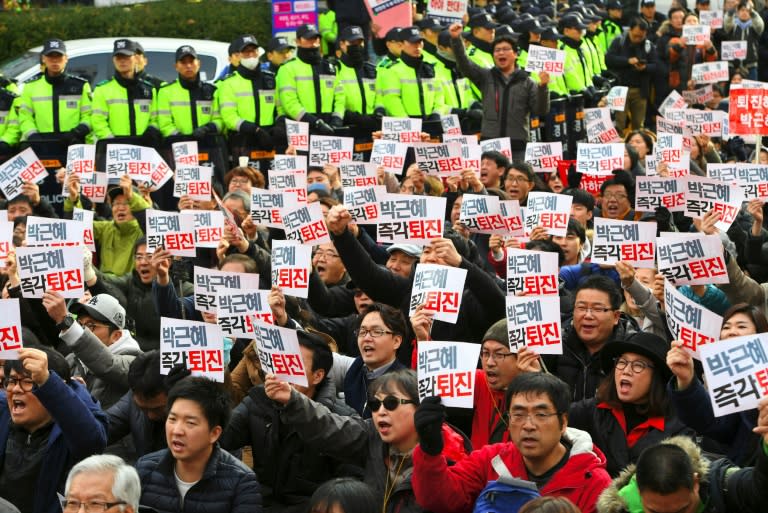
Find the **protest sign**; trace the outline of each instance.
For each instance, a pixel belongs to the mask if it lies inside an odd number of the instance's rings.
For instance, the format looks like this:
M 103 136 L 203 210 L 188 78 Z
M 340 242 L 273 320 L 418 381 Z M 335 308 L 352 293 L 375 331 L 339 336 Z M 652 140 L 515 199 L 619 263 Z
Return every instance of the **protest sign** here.
M 690 91 L 689 90 L 683 91 L 683 96 L 685 100 L 689 105 L 700 104 L 705 104 L 713 99 L 714 95 L 713 86 L 710 84 L 700 88 Z
M 359 187 L 348 187 L 344 188 L 344 204 L 348 209 L 353 221 L 359 224 L 375 224 L 378 222 L 380 215 L 379 201 L 387 194 L 385 186 L 377 186 Z
M 695 358 L 700 359 L 699 347 L 719 340 L 723 318 L 685 296 L 678 291 L 676 287 L 665 279 L 664 300 L 667 325 L 674 340 L 681 340 L 685 350 Z
M 442 404 L 448 407 L 473 408 L 476 367 L 481 347 L 479 344 L 463 342 L 419 341 L 417 355 L 417 367 L 419 398 L 423 399 L 427 397 L 440 396 Z
M 696 85 L 707 84 L 712 84 L 720 82 L 726 82 L 729 80 L 728 61 L 715 61 L 697 64 L 693 64 L 692 69 L 692 79 Z
M 699 10 L 699 20 L 701 24 L 717 29 L 723 27 L 723 11 L 718 9 Z
M 600 195 L 602 184 L 614 177 L 614 175 L 600 174 L 598 175 L 587 173 L 581 175 L 581 179 L 579 183 L 579 189 L 584 190 L 596 197 Z
M 415 161 L 420 170 L 428 174 L 443 176 L 451 176 L 460 175 L 464 168 L 463 164 L 461 148 L 460 144 L 451 142 L 435 144 L 431 143 L 421 143 L 412 145 L 414 149 Z
M 580 173 L 596 175 L 611 175 L 615 169 L 623 169 L 624 165 L 624 157 L 625 145 L 622 143 L 606 144 L 586 143 L 578 143 L 577 150 L 577 160 L 576 171 Z
M 457 22 L 461 24 L 463 17 L 466 13 L 468 0 L 430 0 L 427 4 L 427 15 L 431 18 L 435 18 L 439 20 L 442 25 L 446 26 Z
M 90 175 L 85 175 L 80 178 L 81 189 L 81 193 L 90 200 L 95 203 L 101 203 L 105 202 L 108 180 L 107 174 L 102 172 L 95 172 Z
M 72 220 L 78 222 L 82 223 L 83 234 L 82 239 L 83 244 L 92 252 L 96 251 L 93 228 L 94 211 L 90 210 L 86 210 L 78 207 L 73 207 Z
M 417 307 L 423 304 L 425 309 L 434 312 L 434 319 L 456 324 L 459 312 L 467 273 L 466 269 L 435 264 L 422 264 L 417 264 L 411 293 L 410 302 L 409 317 L 414 314 Z
M 540 192 L 531 192 L 528 196 L 527 206 L 525 213 L 525 224 L 526 234 L 530 234 L 533 229 L 539 226 L 545 228 L 550 235 L 559 236 L 566 236 L 568 222 L 570 215 L 572 196 L 552 193 Z
M 612 121 L 602 119 L 598 119 L 587 124 L 586 123 L 587 141 L 590 143 L 600 143 L 604 144 L 621 142 L 621 137 Z
M 545 252 L 521 249 L 507 248 L 507 258 L 506 267 L 507 271 L 506 282 L 507 295 L 523 296 L 559 295 L 558 264 L 558 254 L 551 252 Z
M 682 109 L 686 107 L 686 103 L 682 95 L 675 90 L 672 90 L 659 107 L 659 112 L 663 117 L 667 117 L 666 111 L 670 109 Z
M 25 238 L 27 246 L 45 246 L 49 247 L 68 246 L 77 246 L 83 243 L 84 227 L 83 223 L 78 221 L 65 219 L 58 219 L 46 217 L 28 216 L 26 227 L 26 236 Z
M 666 233 L 656 239 L 657 247 L 657 267 L 659 272 L 675 285 L 706 285 L 712 283 L 729 283 L 722 243 L 718 235 L 694 235 L 688 234 Z
M 191 214 L 194 219 L 194 240 L 197 247 L 217 249 L 219 243 L 223 237 L 224 225 L 225 221 L 223 212 L 219 211 L 197 210 L 191 211 L 183 210 L 181 214 Z
M 19 300 L 18 298 L 10 298 L 8 299 L 0 299 L 0 310 L 3 314 L 0 317 L 0 359 L 4 360 L 18 360 L 18 350 L 23 347 L 22 338 L 22 329 Z
M 283 240 L 273 240 L 271 258 L 271 282 L 273 286 L 278 286 L 284 294 L 302 298 L 308 298 L 308 288 L 309 270 L 311 269 L 312 247 L 299 244 L 295 241 Z
M 388 243 L 405 242 L 422 245 L 429 244 L 432 239 L 443 237 L 443 226 L 445 213 L 446 197 L 421 196 L 400 194 L 387 194 L 380 202 L 380 218 L 377 228 L 377 242 Z
M 215 269 L 209 269 L 204 267 L 194 266 L 194 299 L 195 309 L 201 312 L 211 313 L 215 313 L 218 307 L 217 298 L 217 292 L 233 289 L 259 289 L 259 275 L 254 273 L 245 273 L 222 271 Z
M 0 187 L 7 201 L 12 200 L 21 193 L 22 186 L 27 182 L 37 183 L 46 178 L 48 174 L 43 164 L 34 152 L 32 148 L 28 148 L 0 164 Z
M 382 118 L 382 139 L 387 140 L 392 140 L 408 144 L 421 142 L 422 120 L 415 118 L 404 118 L 388 117 L 386 116 Z
M 526 62 L 525 71 L 532 72 L 546 72 L 552 76 L 560 76 L 564 74 L 565 51 L 563 50 L 535 45 L 531 44 L 528 48 L 528 57 Z
M 261 367 L 266 373 L 275 375 L 278 379 L 306 387 L 308 383 L 301 351 L 296 330 L 263 323 L 256 321 L 256 343 Z
M 696 46 L 701 45 L 710 40 L 710 27 L 703 24 L 698 25 L 684 24 L 682 28 L 682 37 L 686 39 L 686 44 L 690 46 Z
M 501 137 L 503 138 L 487 139 L 479 142 L 482 154 L 483 153 L 491 151 L 496 151 L 503 154 L 505 156 L 511 161 L 512 157 L 511 145 L 509 137 Z
M 174 197 L 188 196 L 192 201 L 211 201 L 212 177 L 213 168 L 203 166 L 187 167 L 181 167 L 177 166 L 175 171 L 174 186 Z
M 500 200 L 500 211 L 505 223 L 508 234 L 514 237 L 524 237 L 525 233 L 524 220 L 518 200 Z
M 392 173 L 398 175 L 402 173 L 408 148 L 406 144 L 394 141 L 378 140 L 374 140 L 369 161 L 371 163 L 384 168 L 386 172 Z
M 153 166 L 152 152 L 153 148 L 127 144 L 108 144 L 106 152 L 106 172 L 110 183 L 118 183 L 121 176 L 128 175 L 131 179 L 141 183 L 148 181 L 151 177 Z
M 287 207 L 281 211 L 281 216 L 287 240 L 294 240 L 298 241 L 302 244 L 314 245 L 327 243 L 331 242 L 330 235 L 324 219 L 321 206 L 319 202 L 315 202 L 305 205 L 301 205 L 297 208 Z
M 542 143 L 530 142 L 526 144 L 525 157 L 525 161 L 530 164 L 535 172 L 544 173 L 550 173 L 556 171 L 558 163 L 563 159 L 563 155 L 562 142 L 546 142 Z
M 737 183 L 744 193 L 744 200 L 759 199 L 763 201 L 768 201 L 768 165 L 745 163 L 731 163 L 729 164 L 707 164 L 707 172 L 709 177 L 727 183 Z
M 721 230 L 727 231 L 737 216 L 745 199 L 743 190 L 739 187 L 734 187 L 730 184 L 709 178 L 696 176 L 688 176 L 686 183 L 686 204 L 685 215 L 697 219 L 701 218 L 711 210 L 721 213 L 721 219 L 714 225 Z
M 216 316 L 217 322 L 224 336 L 235 338 L 256 338 L 254 323 L 256 321 L 274 324 L 272 312 L 268 302 L 268 296 L 271 291 L 252 289 L 228 289 L 218 291 L 216 300 L 217 304 Z
M 342 188 L 353 187 L 366 187 L 379 185 L 377 167 L 376 163 L 351 161 L 340 163 L 339 168 L 340 179 Z
M 268 182 L 269 191 L 273 193 L 280 193 L 284 195 L 283 200 L 285 203 L 285 208 L 290 206 L 290 204 L 305 204 L 307 200 L 307 172 L 285 171 L 279 171 L 274 169 L 269 172 Z
M 454 114 L 447 115 L 441 116 L 441 124 L 444 138 L 451 135 L 460 135 L 462 134 L 460 122 L 458 115 Z
M 474 233 L 495 234 L 507 234 L 507 229 L 506 224 L 501 213 L 500 201 L 498 197 L 491 195 L 479 195 L 466 193 L 462 195 L 460 211 L 460 222 L 466 226 L 469 231 Z
M 286 118 L 286 129 L 288 144 L 293 147 L 298 151 L 309 152 L 309 123 L 305 122 L 295 121 Z
M 655 268 L 655 241 L 657 226 L 656 222 L 643 222 L 616 220 L 598 217 L 594 221 L 594 233 L 591 262 L 602 264 L 614 264 L 618 261 L 626 262 L 636 268 Z
M 472 170 L 476 173 L 479 173 L 481 166 L 482 151 L 479 145 L 475 143 L 470 145 L 462 145 L 461 149 L 462 151 L 462 165 L 463 169 L 468 169 Z
M 13 233 L 14 229 L 13 222 L 6 221 L 4 216 L 0 218 L 0 268 L 4 268 L 6 264 L 6 260 L 9 256 L 10 252 L 14 250 L 13 239 Z
M 613 86 L 606 97 L 606 102 L 611 111 L 624 112 L 629 88 L 625 86 Z
M 327 163 L 337 165 L 344 161 L 353 160 L 354 138 L 350 137 L 322 136 L 318 135 L 310 135 L 309 160 L 309 166 L 322 166 Z
M 66 298 L 80 298 L 84 294 L 83 275 L 83 253 L 80 247 L 69 246 L 60 248 L 34 247 L 16 247 L 16 259 L 22 294 L 26 298 L 42 298 L 45 291 L 56 291 Z
M 95 144 L 77 144 L 68 146 L 67 154 L 66 174 L 89 175 L 95 172 L 95 156 L 96 148 Z
M 224 382 L 224 348 L 222 331 L 217 324 L 187 320 L 161 317 L 160 328 L 160 349 L 161 363 L 160 374 L 167 375 L 175 365 L 182 365 L 191 371 L 192 375 L 206 377 L 219 382 Z
M 379 38 L 384 38 L 386 33 L 392 28 L 408 26 L 411 22 L 412 16 L 412 8 L 411 3 L 407 0 L 365 0 L 365 5 L 371 18 L 372 26 L 378 29 L 378 32 L 374 34 Z
M 175 256 L 195 257 L 194 217 L 191 213 L 168 212 L 152 209 L 146 209 L 147 241 L 147 253 L 154 253 L 160 246 Z
M 654 212 L 657 208 L 662 207 L 666 208 L 672 212 L 676 211 L 681 212 L 685 210 L 685 188 L 682 182 L 672 177 L 647 176 L 649 177 L 638 176 L 636 179 L 635 210 L 639 212 Z
M 768 135 L 768 117 L 765 113 L 768 109 L 768 89 L 744 88 L 737 89 L 731 88 L 729 96 L 728 135 Z
M 268 190 L 252 188 L 251 193 L 250 215 L 254 223 L 272 228 L 282 228 L 282 223 L 281 210 L 286 207 L 283 193 L 278 190 Z
M 539 354 L 562 354 L 562 334 L 560 316 L 560 299 L 558 295 L 552 296 L 506 296 L 506 313 L 508 329 L 508 335 L 511 352 L 516 353 L 524 346 Z
M 172 144 L 172 151 L 174 160 L 174 164 L 176 169 L 184 167 L 195 167 L 199 166 L 199 157 L 197 141 L 187 141 L 177 142 Z
M 747 55 L 747 40 L 737 40 L 735 41 L 722 41 L 721 46 L 721 59 L 725 61 L 742 60 L 746 59 Z
M 712 137 L 721 137 L 722 133 L 723 121 L 727 113 L 717 110 L 686 109 L 686 121 L 692 135 L 708 135 Z
M 273 164 L 269 174 L 273 172 L 298 174 L 299 175 L 306 175 L 307 171 L 307 157 L 303 155 L 288 155 L 276 154 L 273 159 Z
M 703 346 L 700 351 L 700 355 L 714 415 L 718 417 L 734 413 L 755 409 L 760 399 L 768 394 L 768 334 L 763 333 L 726 339 L 713 344 Z

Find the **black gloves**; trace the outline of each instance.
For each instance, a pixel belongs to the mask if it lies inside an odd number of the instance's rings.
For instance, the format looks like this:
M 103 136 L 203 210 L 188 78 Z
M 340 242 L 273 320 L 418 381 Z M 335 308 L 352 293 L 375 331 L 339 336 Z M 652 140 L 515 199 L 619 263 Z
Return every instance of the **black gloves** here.
M 61 134 L 60 138 L 62 142 L 68 145 L 79 144 L 84 142 L 85 138 L 90 131 L 90 128 L 84 124 L 80 124 L 75 127 L 69 131 Z
M 259 128 L 256 133 L 255 137 L 259 149 L 266 151 L 271 151 L 274 147 L 274 143 L 272 138 L 269 132 L 263 128 Z
M 333 115 L 335 116 L 332 116 L 329 123 L 331 127 L 336 128 L 340 128 L 344 126 L 343 121 L 342 119 L 337 116 Z
M 10 145 L 4 141 L 0 141 L 0 154 L 4 155 L 8 155 L 11 154 L 12 150 Z
M 481 121 L 483 117 L 483 113 L 482 109 L 475 109 L 471 108 L 466 111 L 466 115 L 468 119 L 475 121 Z
M 141 137 L 141 141 L 143 145 L 152 147 L 159 146 L 162 141 L 162 133 L 156 127 L 152 126 L 148 126 L 145 130 Z
M 239 128 L 239 132 L 246 135 L 251 135 L 255 136 L 259 128 L 255 123 L 251 122 L 244 121 Z
M 333 127 L 328 124 L 321 119 L 317 119 L 313 125 L 312 125 L 314 133 L 320 135 L 333 136 L 335 133 Z
M 196 139 L 202 139 L 209 135 L 217 133 L 217 129 L 214 123 L 208 123 L 198 127 L 193 131 L 192 136 Z
M 28 142 L 29 141 L 40 141 L 45 139 L 44 135 L 38 132 L 31 134 L 27 137 Z
M 423 399 L 414 416 L 414 423 L 419 437 L 422 450 L 426 453 L 432 455 L 438 455 L 442 452 L 443 446 L 442 427 L 445 417 L 445 409 L 441 402 L 440 397 L 434 396 Z
M 440 114 L 438 113 L 432 113 L 426 117 L 425 121 L 430 122 L 439 122 L 440 120 Z

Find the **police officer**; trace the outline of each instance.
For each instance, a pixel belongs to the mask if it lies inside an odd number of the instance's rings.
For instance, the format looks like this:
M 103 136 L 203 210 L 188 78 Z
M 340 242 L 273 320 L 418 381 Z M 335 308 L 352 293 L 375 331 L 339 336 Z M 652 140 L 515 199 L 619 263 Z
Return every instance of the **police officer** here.
M 287 61 L 293 58 L 296 47 L 290 44 L 285 37 L 273 37 L 268 44 L 265 54 L 262 58 L 261 68 L 275 74 L 280 66 Z
M 200 139 L 220 132 L 222 127 L 215 87 L 213 84 L 202 82 L 200 78 L 200 61 L 194 47 L 187 45 L 183 45 L 177 49 L 175 56 L 175 68 L 178 74 L 177 80 L 163 86 L 157 91 L 157 125 L 164 137 L 179 135 L 191 136 Z
M 426 17 L 418 23 L 424 42 L 424 47 L 423 56 L 426 62 L 434 64 L 437 62 L 438 51 L 437 46 L 439 34 L 444 28 L 436 18 L 432 17 Z
M 147 73 L 146 68 L 148 64 L 148 59 L 142 45 L 137 41 L 133 41 L 135 51 L 136 67 L 137 71 L 136 76 L 143 81 L 151 83 L 156 90 L 166 83 L 161 78 Z
M 33 140 L 53 137 L 68 145 L 83 142 L 86 136 L 91 130 L 91 111 L 90 86 L 86 80 L 66 73 L 67 57 L 64 41 L 57 39 L 50 39 L 45 42 L 41 55 L 42 62 L 45 68 L 43 73 L 25 84 L 19 104 L 18 119 L 22 140 Z
M 582 35 L 586 27 L 579 15 L 575 13 L 569 13 L 561 18 L 559 26 L 563 36 L 560 43 L 561 49 L 565 51 L 564 76 L 566 86 L 570 94 L 583 93 L 591 98 L 593 92 L 592 71 L 588 55 L 584 53 L 582 46 Z
M 442 87 L 435 74 L 434 65 L 424 61 L 422 56 L 423 46 L 423 39 L 417 26 L 401 29 L 400 38 L 403 42 L 403 49 L 399 61 L 390 68 L 383 82 L 383 102 L 387 115 L 397 117 L 419 117 L 431 121 L 439 119 L 440 114 L 447 114 L 449 110 L 445 107 Z
M 606 5 L 608 16 L 602 23 L 604 43 L 603 49 L 604 53 L 609 48 L 611 43 L 614 39 L 622 34 L 622 24 L 623 7 L 621 1 L 617 0 L 609 0 Z
M 384 39 L 386 47 L 386 55 L 380 60 L 376 66 L 375 98 L 376 104 L 376 112 L 383 116 L 386 111 L 384 104 L 383 86 L 386 78 L 391 68 L 399 59 L 402 52 L 403 43 L 400 39 L 400 33 L 402 29 L 399 27 L 394 27 L 387 32 Z M 374 47 L 377 41 L 374 40 Z
M 94 136 L 98 139 L 106 139 L 116 137 L 142 137 L 142 145 L 155 146 L 161 142 L 162 135 L 154 124 L 153 116 L 154 108 L 154 89 L 151 84 L 136 77 L 135 50 L 133 42 L 127 39 L 119 39 L 114 42 L 113 51 L 113 62 L 115 73 L 112 79 L 104 81 L 96 86 L 93 93 L 93 106 L 92 121 Z
M 251 35 L 241 37 L 240 56 L 240 63 L 234 72 L 218 84 L 218 97 L 222 120 L 227 130 L 246 137 L 250 136 L 254 137 L 259 150 L 272 151 L 274 145 L 270 128 L 274 125 L 276 117 L 275 76 L 270 71 L 260 69 L 259 65 L 257 39 Z
M 474 15 L 470 18 L 467 26 L 470 28 L 470 33 L 465 33 L 464 38 L 472 44 L 465 50 L 470 60 L 481 67 L 490 68 L 494 66 L 492 51 L 492 44 L 495 38 L 495 29 L 499 26 L 493 20 L 490 14 L 484 13 Z
M 229 63 L 222 70 L 216 78 L 216 81 L 222 80 L 231 74 L 239 64 L 240 58 L 240 54 L 238 50 L 241 46 L 243 36 L 239 36 L 230 43 L 228 47 L 228 59 Z
M 320 51 L 320 35 L 315 25 L 306 24 L 299 27 L 296 32 L 297 55 L 279 68 L 276 79 L 279 100 L 278 105 L 278 113 L 292 119 L 310 123 L 311 132 L 323 135 L 334 135 L 334 127 L 343 127 L 344 92 L 340 85 L 336 86 L 335 79 L 336 70 L 332 64 L 322 58 Z
M 20 139 L 20 132 L 18 118 L 18 110 L 20 97 L 6 89 L 0 87 L 0 155 L 9 155 L 13 153 L 13 149 L 18 143 Z
M 364 33 L 360 27 L 350 25 L 343 29 L 338 37 L 341 56 L 337 63 L 337 71 L 336 80 L 344 92 L 344 119 L 347 124 L 373 131 L 380 128 L 380 117 L 374 116 L 375 100 L 376 67 L 366 60 L 367 54 L 365 46 Z

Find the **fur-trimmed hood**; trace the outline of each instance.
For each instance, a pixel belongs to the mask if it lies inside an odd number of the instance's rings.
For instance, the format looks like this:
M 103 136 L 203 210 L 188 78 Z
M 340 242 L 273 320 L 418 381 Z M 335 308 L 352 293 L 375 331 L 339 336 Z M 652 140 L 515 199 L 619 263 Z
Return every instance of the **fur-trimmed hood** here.
M 601 495 L 597 503 L 597 513 L 642 513 L 642 507 L 638 509 L 627 504 L 625 500 L 620 494 L 621 490 L 631 484 L 637 467 L 633 464 L 624 469 L 621 473 Z M 708 477 L 710 463 L 702 453 L 700 448 L 691 438 L 684 436 L 675 436 L 661 442 L 675 445 L 683 449 L 688 455 L 691 461 L 694 472 L 698 473 L 703 483 Z

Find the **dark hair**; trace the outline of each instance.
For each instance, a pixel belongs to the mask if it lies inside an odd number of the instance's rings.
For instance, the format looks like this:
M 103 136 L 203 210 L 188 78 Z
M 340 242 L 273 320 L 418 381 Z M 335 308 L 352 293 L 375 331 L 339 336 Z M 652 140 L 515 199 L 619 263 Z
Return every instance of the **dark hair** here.
M 749 317 L 752 321 L 756 328 L 756 333 L 764 333 L 768 332 L 768 320 L 759 308 L 753 305 L 745 303 L 739 303 L 728 308 L 723 315 L 723 324 L 735 315 L 740 313 Z
M 310 499 L 309 513 L 328 513 L 339 510 L 343 513 L 377 513 L 375 497 L 369 486 L 362 482 L 350 477 L 343 477 L 327 481 L 317 488 Z
M 140 246 L 145 245 L 147 244 L 147 240 L 145 236 L 141 236 L 141 237 L 137 239 L 133 246 L 133 250 L 132 252 L 135 257 L 135 255 L 139 247 Z
M 741 9 L 746 8 L 751 10 L 748 0 L 740 0 L 737 6 L 737 11 Z
M 630 20 L 628 28 L 631 29 L 636 28 L 640 28 L 644 31 L 647 31 L 649 29 L 649 25 L 647 21 L 640 16 L 635 16 Z
M 254 274 L 259 272 L 258 265 L 254 259 L 244 254 L 236 253 L 228 255 L 220 262 L 219 269 L 221 269 L 226 263 L 237 263 L 242 264 L 246 273 L 250 273 Z
M 662 369 L 655 367 L 652 370 L 652 378 L 648 395 L 648 403 L 637 407 L 638 413 L 651 417 L 665 417 L 669 412 L 670 403 L 666 388 L 666 381 Z M 615 372 L 609 372 L 602 380 L 599 385 L 595 396 L 598 404 L 604 402 L 614 408 L 620 409 L 624 407 L 619 397 L 616 389 Z
M 624 138 L 624 142 L 628 143 L 633 136 L 638 135 L 643 139 L 648 149 L 648 154 L 653 152 L 654 143 L 653 139 L 649 133 L 645 130 L 633 130 Z
M 184 399 L 196 402 L 201 408 L 211 430 L 218 425 L 223 429 L 227 426 L 231 412 L 230 397 L 223 385 L 208 378 L 200 377 L 186 377 L 177 382 L 168 393 L 167 408 L 169 412 L 177 399 Z
M 129 387 L 134 394 L 146 398 L 156 397 L 159 394 L 167 392 L 164 382 L 164 376 L 160 374 L 160 352 L 157 350 L 152 350 L 138 355 L 131 363 L 128 370 L 127 380 Z
M 418 405 L 419 403 L 418 381 L 416 373 L 412 369 L 402 368 L 397 370 L 385 373 L 377 378 L 369 385 L 368 390 L 369 398 L 374 397 L 377 393 L 392 394 L 399 390 Z
M 266 182 L 263 174 L 258 170 L 249 166 L 247 167 L 239 167 L 239 166 L 232 169 L 226 173 L 223 180 L 226 188 L 228 189 L 230 181 L 237 176 L 243 176 L 249 179 L 252 185 L 252 186 L 264 189 Z
M 547 239 L 541 239 L 531 240 L 525 244 L 525 250 L 531 250 L 558 253 L 558 267 L 562 266 L 564 264 L 565 256 L 563 249 L 549 238 Z
M 513 169 L 522 173 L 526 175 L 530 181 L 535 181 L 536 177 L 535 173 L 531 165 L 526 162 L 522 161 L 513 161 L 508 168 L 507 173 Z M 506 174 L 504 178 L 506 179 Z
M 678 11 L 683 13 L 685 19 L 685 17 L 688 12 L 686 9 L 680 6 L 676 6 L 671 8 L 670 8 L 668 12 L 667 18 L 671 20 L 672 15 Z
M 518 511 L 518 513 L 580 513 L 581 510 L 572 502 L 568 498 L 560 496 L 542 496 L 525 503 Z
M 7 200 L 6 207 L 6 208 L 14 204 L 21 203 L 26 203 L 31 207 L 33 206 L 31 199 L 26 195 L 24 194 L 20 194 L 9 200 Z
M 394 335 L 398 335 L 404 338 L 407 336 L 407 327 L 405 319 L 401 310 L 397 309 L 385 304 L 375 302 L 368 306 L 359 318 L 356 327 L 358 329 L 367 315 L 378 312 L 385 326 L 392 331 Z
M 495 38 L 492 44 L 492 52 L 497 45 L 503 42 L 509 43 L 514 51 L 517 53 L 518 51 L 518 44 L 516 40 L 511 36 L 507 34 L 503 34 Z
M 549 373 L 539 372 L 519 373 L 512 381 L 507 388 L 505 405 L 511 404 L 511 400 L 514 396 L 522 394 L 545 394 L 550 400 L 560 416 L 568 412 L 571 401 L 571 393 L 568 385 L 558 377 Z
M 641 494 L 645 489 L 662 495 L 674 493 L 682 488 L 692 490 L 694 486 L 694 472 L 692 462 L 686 451 L 679 446 L 667 443 L 663 443 L 646 448 L 640 455 L 636 464 L 636 479 L 638 488 Z
M 446 225 L 444 231 L 444 238 L 450 239 L 459 254 L 466 259 L 471 260 L 471 250 L 470 241 L 454 230 L 452 226 Z
M 40 344 L 36 337 L 32 337 L 32 332 L 22 327 L 22 335 L 24 342 L 24 347 L 29 348 L 38 349 L 46 354 L 48 362 L 48 370 L 53 371 L 67 383 L 70 383 L 71 372 L 70 367 L 64 356 L 53 348 Z M 30 374 L 23 366 L 22 360 L 5 360 L 3 368 L 6 379 L 9 376 L 11 371 L 15 371 L 19 375 L 29 376 Z M 33 338 L 36 342 L 31 342 Z
M 601 275 L 595 274 L 589 276 L 577 286 L 574 292 L 574 300 L 580 291 L 585 290 L 597 290 L 608 294 L 610 303 L 612 309 L 617 310 L 619 309 L 623 301 L 623 294 L 615 282 L 611 278 Z
M 630 173 L 623 170 L 613 170 L 614 177 L 604 182 L 603 183 L 600 188 L 601 195 L 604 194 L 606 189 L 611 186 L 621 186 L 625 189 L 630 205 L 634 206 L 634 194 L 635 192 L 634 181 Z M 632 148 L 632 152 L 637 156 L 637 154 Z M 632 153 L 630 153 L 631 158 Z
M 509 161 L 506 156 L 501 153 L 497 151 L 486 151 L 481 154 L 481 160 L 490 160 L 494 161 L 497 167 L 504 167 L 505 171 L 509 165 Z
M 576 188 L 569 188 L 562 191 L 562 194 L 572 196 L 572 203 L 582 205 L 586 207 L 588 211 L 593 212 L 595 205 L 595 198 L 589 193 L 585 190 Z
M 28 216 L 24 215 L 22 216 L 18 216 L 14 219 L 13 224 L 14 229 L 18 226 L 22 224 L 26 226 L 27 222 L 27 217 Z
M 322 369 L 327 377 L 333 363 L 333 358 L 331 350 L 327 342 L 319 336 L 315 334 L 303 331 L 298 331 L 297 334 L 298 341 L 300 345 L 312 351 L 312 371 L 316 371 Z
M 584 244 L 586 240 L 586 231 L 584 227 L 577 221 L 571 217 L 569 220 L 567 228 L 567 234 L 573 234 L 578 236 L 582 244 Z

